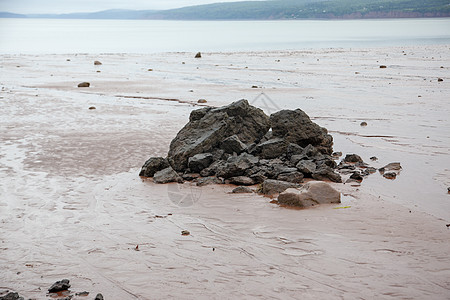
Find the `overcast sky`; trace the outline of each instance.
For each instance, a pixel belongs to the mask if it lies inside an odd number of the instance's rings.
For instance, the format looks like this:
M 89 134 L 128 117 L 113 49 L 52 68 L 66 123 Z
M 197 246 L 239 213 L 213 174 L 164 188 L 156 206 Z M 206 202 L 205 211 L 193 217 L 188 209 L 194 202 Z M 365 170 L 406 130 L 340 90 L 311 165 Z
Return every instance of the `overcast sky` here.
M 165 9 L 176 8 L 186 6 L 205 4 L 217 2 L 235 2 L 240 0 L 156 0 L 75 0 L 0 0 L 0 11 L 5 11 L 17 13 L 56 13 L 79 12 L 90 12 L 111 9 L 131 9 L 135 10 L 156 9 Z

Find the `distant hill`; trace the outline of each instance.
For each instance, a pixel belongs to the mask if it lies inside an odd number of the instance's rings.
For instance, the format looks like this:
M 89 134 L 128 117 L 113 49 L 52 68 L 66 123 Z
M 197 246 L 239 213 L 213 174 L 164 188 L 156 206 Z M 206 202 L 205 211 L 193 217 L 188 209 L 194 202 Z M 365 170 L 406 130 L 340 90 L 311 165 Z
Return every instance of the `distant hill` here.
M 450 0 L 271 0 L 267 1 L 248 1 L 219 3 L 185 7 L 177 9 L 163 10 L 144 10 L 140 11 L 126 10 L 109 10 L 91 13 L 53 14 L 23 15 L 0 12 L 0 17 L 7 18 L 21 18 L 25 17 L 36 18 L 83 19 L 147 19 L 170 20 L 278 20 L 301 19 L 352 19 L 375 18 L 402 18 L 443 17 L 450 17 Z

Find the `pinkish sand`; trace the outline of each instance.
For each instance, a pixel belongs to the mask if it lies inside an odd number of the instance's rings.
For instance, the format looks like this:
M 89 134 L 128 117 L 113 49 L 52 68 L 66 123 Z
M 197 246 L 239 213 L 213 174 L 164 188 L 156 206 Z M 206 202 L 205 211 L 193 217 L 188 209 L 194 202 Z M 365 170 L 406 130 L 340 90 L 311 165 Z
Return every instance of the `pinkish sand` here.
M 446 191 L 450 184 L 450 63 L 449 46 L 418 46 L 418 47 L 234 53 L 203 53 L 202 59 L 194 59 L 195 53 L 73 55 L 1 55 L 0 74 L 0 291 L 15 290 L 26 298 L 45 299 L 47 288 L 58 279 L 70 278 L 73 292 L 90 291 L 90 299 L 100 292 L 109 299 L 450 299 L 450 279 L 450 196 Z M 396 180 L 390 181 L 377 174 L 370 175 L 360 186 L 333 184 L 342 194 L 343 203 L 302 210 L 283 209 L 260 195 L 230 195 L 231 186 L 156 185 L 138 177 L 139 168 L 148 157 L 166 154 L 170 142 L 201 98 L 208 101 L 207 105 L 219 106 L 244 98 L 269 113 L 279 109 L 302 108 L 316 122 L 329 129 L 335 140 L 335 151 L 358 154 L 376 168 L 391 162 L 400 162 L 403 168 Z M 76 88 L 81 81 L 91 82 L 91 88 Z M 181 230 L 190 230 L 190 236 L 181 236 Z M 94 67 L 94 60 L 100 60 L 104 65 Z M 379 161 L 371 162 L 370 156 L 377 156 Z M 180 199 L 189 205 L 179 206 Z M 362 120 L 369 126 L 360 127 Z

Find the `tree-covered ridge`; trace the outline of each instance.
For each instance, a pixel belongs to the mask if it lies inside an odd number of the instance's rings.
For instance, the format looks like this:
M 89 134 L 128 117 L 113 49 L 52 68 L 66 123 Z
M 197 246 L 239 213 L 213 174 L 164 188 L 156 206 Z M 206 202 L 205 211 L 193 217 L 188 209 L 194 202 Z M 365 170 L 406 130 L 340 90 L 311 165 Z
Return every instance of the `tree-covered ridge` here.
M 225 20 L 232 19 L 319 19 L 342 18 L 365 18 L 388 17 L 450 17 L 450 0 L 361 0 L 357 1 L 353 0 L 273 0 L 271 1 L 249 1 L 226 3 L 220 3 L 207 5 L 195 6 L 156 12 L 147 14 L 146 17 L 153 19 L 187 19 L 204 20 L 221 19 Z

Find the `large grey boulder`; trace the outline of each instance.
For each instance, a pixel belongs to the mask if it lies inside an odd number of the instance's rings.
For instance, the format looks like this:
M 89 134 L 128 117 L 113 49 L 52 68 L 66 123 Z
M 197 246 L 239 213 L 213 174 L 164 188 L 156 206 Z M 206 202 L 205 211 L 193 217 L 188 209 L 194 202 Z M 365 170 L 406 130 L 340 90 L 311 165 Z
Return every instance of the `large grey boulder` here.
M 170 166 L 167 160 L 167 159 L 160 157 L 150 157 L 144 164 L 141 169 L 139 176 L 149 177 L 153 177 L 156 172 L 164 169 Z
M 177 171 L 181 171 L 185 169 L 188 162 L 188 158 L 200 153 L 207 153 L 220 146 L 221 142 L 228 137 L 236 135 L 243 144 L 252 143 L 261 139 L 270 128 L 270 122 L 268 117 L 262 110 L 250 105 L 247 100 L 241 100 L 226 106 L 213 109 L 203 109 L 191 113 L 190 120 L 179 132 L 170 145 L 168 156 L 169 164 Z
M 337 203 L 341 203 L 340 198 L 340 193 L 328 184 L 323 182 L 310 182 L 298 189 L 294 188 L 290 188 L 281 193 L 278 197 L 278 202 L 282 204 L 301 207 L 308 207 L 323 204 Z
M 274 138 L 282 138 L 290 143 L 294 143 L 302 147 L 306 147 L 310 144 L 316 148 L 321 152 L 326 154 L 330 154 L 334 151 L 332 149 L 333 141 L 332 136 L 328 134 L 327 129 L 324 128 L 311 121 L 308 115 L 300 109 L 295 110 L 283 110 L 273 114 L 270 116 L 270 120 L 272 129 L 272 134 Z
M 170 167 L 169 167 L 155 173 L 153 178 L 154 182 L 163 184 L 164 183 L 176 182 L 181 183 L 183 182 L 183 179 L 179 176 L 177 172 L 175 171 Z
M 302 186 L 299 184 L 282 181 L 270 179 L 266 179 L 262 184 L 262 188 L 261 190 L 263 194 L 267 195 L 271 195 L 283 192 L 284 191 L 289 188 L 298 188 Z

